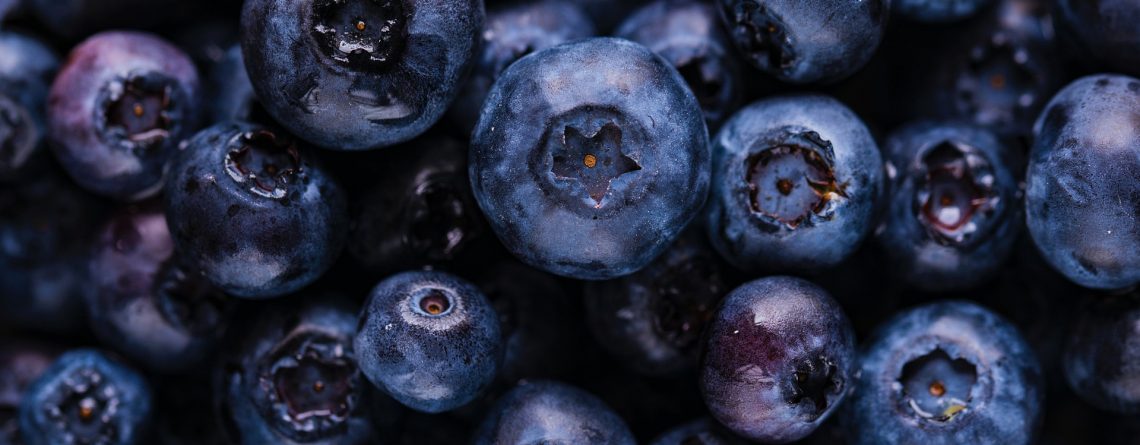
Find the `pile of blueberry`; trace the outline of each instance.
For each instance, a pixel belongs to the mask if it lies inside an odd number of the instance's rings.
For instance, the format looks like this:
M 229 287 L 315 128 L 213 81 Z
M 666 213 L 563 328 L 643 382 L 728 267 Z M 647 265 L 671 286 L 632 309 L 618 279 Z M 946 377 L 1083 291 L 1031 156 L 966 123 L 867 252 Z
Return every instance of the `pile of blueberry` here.
M 171 0 L 169 0 L 0 0 L 0 445 L 235 444 L 545 445 L 882 444 L 1140 444 L 1140 2 L 1132 0 Z

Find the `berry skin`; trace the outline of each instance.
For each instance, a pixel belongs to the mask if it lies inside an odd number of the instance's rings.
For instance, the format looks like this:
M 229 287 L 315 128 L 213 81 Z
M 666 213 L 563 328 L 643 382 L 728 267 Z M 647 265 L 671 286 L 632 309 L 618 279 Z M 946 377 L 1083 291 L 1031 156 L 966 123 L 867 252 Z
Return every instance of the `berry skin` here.
M 617 31 L 616 35 L 642 44 L 665 59 L 679 71 L 698 100 L 709 126 L 714 128 L 735 110 L 743 93 L 740 67 L 728 37 L 721 28 L 717 11 L 714 6 L 702 2 L 689 0 L 658 0 L 640 9 L 626 19 Z
M 717 0 L 725 26 L 741 54 L 754 66 L 783 81 L 798 84 L 836 81 L 849 76 L 858 70 L 869 61 L 882 38 L 889 12 L 891 0 Z
M 738 111 L 720 130 L 713 141 L 713 192 L 705 216 L 709 237 L 717 251 L 732 264 L 747 271 L 816 271 L 837 265 L 853 253 L 872 228 L 883 184 L 883 166 L 877 145 L 862 121 L 849 109 L 832 98 L 818 95 L 796 95 L 761 100 Z
M 245 2 L 242 14 L 242 49 L 250 80 L 267 112 L 286 128 L 322 148 L 341 150 L 363 150 L 389 146 L 412 139 L 425 131 L 441 117 L 458 92 L 472 63 L 484 16 L 482 0 L 253 0 Z
M 744 445 L 748 443 L 743 439 L 739 438 L 727 431 L 720 425 L 710 418 L 701 418 L 680 425 L 665 432 L 653 440 L 649 445 Z
M 1140 4 L 1132 0 L 1102 0 L 1093 2 L 1081 0 L 1055 0 L 1055 8 L 1059 28 L 1073 38 L 1079 46 L 1080 56 L 1091 57 L 1096 63 L 1112 70 L 1135 76 L 1140 76 L 1140 54 L 1135 50 L 1140 43 L 1140 27 L 1134 26 L 1140 19 Z
M 209 75 L 211 104 L 207 111 L 210 122 L 215 123 L 238 121 L 272 125 L 272 120 L 266 113 L 256 95 L 250 82 L 245 66 L 240 46 L 234 45 L 225 50 L 221 59 L 214 64 Z
M 505 394 L 497 401 L 490 414 L 483 420 L 474 436 L 473 445 L 575 444 L 580 445 L 631 445 L 636 443 L 634 437 L 620 417 L 594 395 L 572 386 L 552 381 L 536 380 L 521 384 Z
M 213 352 L 217 340 L 223 333 L 230 305 L 225 296 L 211 286 L 202 275 L 182 264 L 174 255 L 173 244 L 161 206 L 144 205 L 123 210 L 104 227 L 96 242 L 89 264 L 90 281 L 85 299 L 92 329 L 100 340 L 138 362 L 162 372 L 188 371 L 199 365 Z
M 1140 119 L 1140 79 L 1117 75 L 1095 75 L 1076 80 L 1054 96 L 1040 116 L 1034 131 L 1036 136 L 1030 153 L 1026 192 L 1027 224 L 1033 239 L 1047 261 L 1057 270 L 1079 285 L 1099 289 L 1125 288 L 1140 282 L 1140 218 L 1140 181 L 1140 132 L 1134 131 Z
M 45 150 L 41 149 L 46 132 L 45 104 L 51 81 L 59 65 L 59 59 L 46 44 L 35 38 L 21 33 L 2 31 L 0 35 L 0 52 L 6 60 L 0 64 L 0 182 L 15 181 L 36 170 L 42 170 Z
M 821 288 L 802 279 L 778 276 L 751 281 L 733 290 L 722 302 L 706 333 L 706 343 L 699 372 L 701 390 L 712 417 L 735 433 L 750 440 L 767 443 L 788 443 L 806 437 L 828 418 L 847 395 L 857 366 L 853 330 L 848 319 L 836 302 Z
M 483 393 L 493 381 L 502 361 L 503 347 L 498 317 L 485 296 L 471 283 L 443 272 L 417 271 L 397 274 L 381 282 L 373 289 L 361 314 L 354 344 L 361 370 L 375 386 L 409 408 L 422 412 L 437 413 L 451 410 L 465 405 Z
M 387 411 L 373 411 L 367 385 L 356 363 L 352 340 L 355 327 L 355 308 L 332 296 L 298 295 L 306 301 L 295 299 L 276 300 L 267 308 L 258 306 L 255 322 L 244 331 L 236 333 L 236 340 L 224 356 L 218 383 L 230 443 L 264 444 L 329 444 L 361 445 L 369 443 L 372 436 L 384 437 L 392 431 L 376 431 L 373 419 L 379 420 L 388 415 Z
M 1099 296 L 1096 300 L 1087 302 L 1070 332 L 1063 362 L 1065 375 L 1071 388 L 1087 402 L 1103 410 L 1129 415 L 1140 413 L 1140 395 L 1135 384 L 1140 377 L 1140 351 L 1136 346 L 1140 340 L 1140 335 L 1135 328 L 1140 322 L 1140 292 L 1134 290 L 1129 293 L 1115 296 Z
M 498 237 L 515 256 L 534 267 L 567 277 L 596 280 L 613 278 L 637 271 L 666 249 L 705 202 L 709 182 L 707 133 L 698 103 L 677 71 L 640 44 L 613 38 L 592 38 L 550 48 L 530 55 L 510 66 L 493 86 L 471 141 L 470 174 L 476 199 Z
M 166 188 L 166 215 L 177 250 L 212 283 L 229 295 L 248 298 L 275 297 L 295 291 L 317 279 L 333 264 L 342 249 L 347 229 L 347 213 L 344 192 L 316 161 L 314 154 L 306 145 L 279 131 L 248 123 L 222 123 L 201 131 L 181 150 Z
M 469 79 L 465 84 L 450 112 L 451 119 L 468 135 L 479 119 L 483 104 L 491 87 L 505 69 L 523 56 L 563 43 L 596 35 L 594 27 L 589 17 L 577 6 L 571 2 L 546 0 L 509 5 L 489 10 L 481 37 L 482 41 Z
M 887 214 L 876 238 L 891 261 L 897 275 L 911 285 L 927 291 L 944 291 L 970 288 L 993 276 L 1010 256 L 1020 233 L 1021 212 L 1019 183 L 1015 177 L 1009 149 L 987 130 L 967 124 L 919 122 L 896 131 L 885 144 L 885 154 L 888 160 L 891 185 Z
M 28 445 L 85 444 L 129 445 L 145 443 L 145 437 L 151 421 L 152 396 L 148 384 L 142 375 L 100 351 L 89 349 L 78 349 L 64 353 L 28 388 L 20 408 L 20 427 L 24 443 Z
M 1041 421 L 1044 386 L 1041 368 L 1029 346 L 1014 326 L 992 312 L 976 304 L 962 301 L 945 301 L 917 307 L 899 314 L 882 325 L 868 340 L 862 352 L 862 367 L 852 399 L 847 406 L 846 419 L 853 444 L 1017 444 L 1032 444 Z
M 955 0 L 895 0 L 891 5 L 893 12 L 908 19 L 928 23 L 954 22 L 971 16 L 992 2 L 989 0 L 967 0 L 963 1 Z

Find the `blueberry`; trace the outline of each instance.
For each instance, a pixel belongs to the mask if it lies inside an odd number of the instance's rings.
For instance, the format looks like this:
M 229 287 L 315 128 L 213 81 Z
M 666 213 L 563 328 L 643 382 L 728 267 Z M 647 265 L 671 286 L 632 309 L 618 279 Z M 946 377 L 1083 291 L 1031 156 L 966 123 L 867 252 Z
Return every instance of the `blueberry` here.
M 1140 292 L 1134 290 L 1128 293 L 1112 296 L 1106 296 L 1087 302 L 1079 313 L 1079 317 L 1069 333 L 1068 342 L 1063 361 L 1065 376 L 1073 390 L 1087 402 L 1101 409 L 1129 415 L 1140 413 L 1140 395 L 1134 382 L 1140 379 L 1140 353 L 1135 346 L 1140 337 L 1135 328 L 1140 322 Z
M 15 340 L 6 340 L 0 343 L 0 444 L 21 444 L 18 411 L 23 395 L 29 386 L 44 373 L 55 360 L 59 353 L 53 347 L 35 342 Z
M 202 363 L 213 350 L 224 329 L 229 305 L 223 294 L 212 286 L 201 274 L 185 265 L 174 255 L 173 243 L 162 208 L 156 204 L 124 209 L 105 226 L 95 244 L 89 268 L 90 281 L 86 295 L 87 308 L 93 331 L 99 339 L 137 361 L 157 370 L 169 372 L 187 370 Z
M 637 271 L 666 249 L 704 203 L 709 184 L 707 133 L 698 103 L 677 71 L 641 45 L 615 38 L 592 38 L 550 48 L 530 55 L 510 66 L 493 86 L 471 143 L 470 174 L 475 195 L 497 236 L 513 254 L 532 266 L 560 275 L 582 279 L 608 279 Z
M 406 406 L 418 411 L 434 413 L 452 410 L 468 403 L 483 392 L 494 379 L 502 360 L 503 348 L 498 317 L 485 296 L 471 283 L 444 272 L 419 271 L 400 273 L 384 280 L 373 289 L 361 314 L 354 343 L 361 370 L 375 386 Z
M 1044 385 L 1041 368 L 1030 348 L 1015 327 L 999 316 L 977 304 L 961 301 L 943 301 L 904 311 L 882 325 L 867 341 L 862 352 L 862 366 L 854 393 L 847 411 L 852 444 L 1032 444 L 1041 421 Z
M 965 19 L 973 15 L 990 4 L 992 0 L 895 0 L 891 6 L 894 12 L 901 16 L 912 20 L 930 23 L 949 22 Z
M 1099 64 L 1112 70 L 1117 70 L 1133 76 L 1140 76 L 1140 56 L 1135 49 L 1140 43 L 1140 28 L 1134 25 L 1140 18 L 1140 4 L 1132 0 L 1104 0 L 1092 2 L 1077 0 L 1056 0 L 1054 4 L 1059 27 L 1077 41 L 1082 56 L 1090 57 Z
M 890 6 L 890 0 L 840 0 L 818 1 L 783 0 L 718 0 L 724 23 L 730 33 L 737 48 L 751 64 L 783 81 L 795 83 L 807 83 L 836 81 L 854 73 L 869 61 L 882 38 Z
M 992 133 L 982 128 L 966 124 L 931 122 L 918 122 L 897 130 L 885 144 L 891 192 L 886 218 L 875 237 L 893 264 L 897 277 L 923 290 L 941 291 L 971 288 L 993 276 L 1011 254 L 1021 229 L 1020 191 L 1010 158 L 1011 151 Z
M 151 422 L 152 395 L 148 383 L 141 374 L 100 351 L 88 349 L 78 349 L 64 353 L 28 388 L 20 408 L 20 425 L 23 441 L 29 445 L 76 443 L 95 444 L 143 444 Z
M 52 86 L 48 106 L 49 133 L 55 154 L 69 174 L 82 186 L 96 193 L 122 200 L 136 200 L 150 196 L 160 191 L 169 159 L 182 139 L 193 133 L 198 111 L 198 78 L 194 64 L 182 51 L 154 35 L 136 32 L 106 32 L 92 36 L 73 49 Z
M 294 133 L 325 149 L 358 150 L 385 147 L 414 138 L 436 122 L 454 99 L 471 64 L 484 17 L 482 0 L 252 0 L 245 2 L 242 14 L 242 47 L 251 81 L 267 112 Z
M 199 132 L 181 150 L 166 188 L 167 218 L 176 248 L 215 285 L 230 295 L 251 298 L 275 297 L 292 292 L 314 281 L 332 265 L 342 249 L 347 229 L 347 213 L 344 195 L 339 186 L 325 171 L 307 146 L 280 131 L 245 123 L 222 123 Z
M 490 413 L 480 424 L 472 443 L 476 445 L 574 444 L 585 445 L 631 445 L 636 443 L 634 437 L 620 417 L 595 396 L 573 386 L 553 381 L 535 380 L 519 385 L 500 398 Z
M 728 268 L 707 243 L 701 233 L 693 231 L 684 234 L 663 254 L 641 271 L 613 280 L 587 283 L 584 294 L 589 324 L 598 343 L 623 363 L 642 374 L 654 376 L 663 376 L 693 370 L 696 366 L 701 336 L 719 301 L 731 288 Z
M 223 55 L 212 68 L 209 76 L 211 104 L 210 108 L 207 112 L 210 123 L 219 123 L 235 121 L 252 122 L 269 125 L 273 123 L 272 119 L 263 108 L 254 91 L 245 67 L 240 46 L 234 45 L 224 51 Z
M 677 426 L 663 433 L 652 441 L 649 445 L 743 445 L 747 443 L 744 439 L 737 437 L 710 418 L 700 418 Z
M 872 228 L 883 180 L 882 163 L 877 145 L 862 121 L 849 109 L 829 96 L 799 95 L 767 99 L 748 105 L 729 119 L 713 141 L 713 193 L 705 212 L 708 232 L 714 247 L 732 264 L 748 271 L 811 271 L 835 266 L 853 253 Z
M 6 60 L 0 64 L 0 181 L 13 181 L 26 176 L 34 170 L 42 170 L 43 158 L 42 142 L 45 138 L 46 130 L 45 104 L 51 80 L 58 68 L 59 59 L 46 44 L 35 38 L 21 33 L 0 31 L 0 52 Z
M 258 308 L 255 322 L 239 333 L 223 359 L 224 367 L 219 379 L 224 418 L 232 443 L 265 444 L 367 444 L 372 436 L 387 431 L 376 431 L 372 416 L 379 417 L 387 413 L 372 411 L 368 399 L 368 385 L 356 364 L 357 354 L 352 343 L 356 322 L 354 308 L 332 296 L 298 295 L 308 301 L 298 304 L 288 299 L 275 301 L 267 308 Z
M 712 417 L 735 433 L 751 440 L 769 443 L 786 443 L 806 437 L 830 416 L 847 395 L 856 366 L 854 333 L 850 323 L 840 307 L 822 288 L 801 279 L 777 276 L 752 281 L 733 290 L 722 302 L 709 326 L 699 372 L 701 390 Z
M 384 152 L 377 165 L 370 168 L 368 174 L 372 180 L 362 197 L 353 206 L 348 252 L 369 270 L 389 273 L 430 264 L 438 266 L 463 260 L 466 254 L 474 253 L 481 261 L 481 241 L 492 237 L 471 192 L 467 168 L 467 144 L 446 137 L 426 136 L 399 148 Z
M 642 8 L 627 18 L 617 30 L 616 35 L 642 44 L 665 59 L 679 71 L 698 100 L 708 124 L 714 128 L 738 107 L 743 90 L 741 70 L 728 37 L 720 26 L 718 12 L 712 5 L 692 0 L 658 0 Z
M 592 36 L 596 33 L 592 21 L 580 8 L 571 2 L 555 0 L 543 0 L 534 2 L 522 3 L 494 9 L 488 11 L 481 38 L 481 45 L 478 51 L 470 78 L 464 85 L 450 112 L 451 118 L 465 133 L 469 133 L 479 119 L 483 104 L 492 85 L 506 68 L 525 55 L 563 43 Z
M 1050 264 L 1069 279 L 1082 286 L 1106 289 L 1127 287 L 1140 282 L 1140 219 L 1140 184 L 1135 179 L 1140 176 L 1140 132 L 1134 131 L 1140 119 L 1140 79 L 1118 75 L 1097 75 L 1078 79 L 1054 96 L 1038 119 L 1034 132 L 1036 136 L 1030 153 L 1026 198 L 1028 228 L 1036 244 Z

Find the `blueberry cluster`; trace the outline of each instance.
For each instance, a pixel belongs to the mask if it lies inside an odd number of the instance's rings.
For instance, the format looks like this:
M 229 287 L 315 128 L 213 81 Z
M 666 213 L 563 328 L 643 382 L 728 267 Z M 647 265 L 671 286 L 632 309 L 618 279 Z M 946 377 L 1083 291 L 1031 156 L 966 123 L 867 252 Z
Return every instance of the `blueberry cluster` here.
M 1140 1 L 1113 0 L 0 0 L 0 445 L 293 444 L 661 445 L 820 444 L 877 445 L 1136 444 L 1140 429 Z

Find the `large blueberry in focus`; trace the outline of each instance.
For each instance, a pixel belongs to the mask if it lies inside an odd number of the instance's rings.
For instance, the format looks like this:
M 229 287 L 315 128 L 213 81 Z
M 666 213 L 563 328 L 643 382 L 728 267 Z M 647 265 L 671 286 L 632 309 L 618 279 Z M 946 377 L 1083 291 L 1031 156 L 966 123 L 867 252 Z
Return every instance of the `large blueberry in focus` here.
M 949 1 L 943 0 L 894 0 L 891 6 L 893 12 L 908 19 L 924 22 L 951 22 L 969 17 L 988 5 L 992 0 L 953 0 Z
M 398 274 L 383 281 L 374 288 L 361 314 L 354 344 L 361 370 L 378 388 L 406 406 L 419 411 L 434 413 L 452 410 L 468 403 L 481 394 L 493 382 L 502 360 L 503 348 L 498 317 L 485 296 L 471 283 L 443 272 L 417 271 Z
M 659 0 L 642 8 L 627 18 L 614 35 L 640 43 L 664 58 L 679 71 L 696 97 L 710 126 L 715 127 L 732 113 L 737 107 L 743 92 L 741 68 L 728 37 L 720 26 L 718 12 L 713 5 L 691 0 Z
M 252 84 L 267 112 L 290 131 L 325 149 L 362 150 L 394 145 L 423 133 L 440 118 L 457 94 L 471 64 L 483 21 L 483 1 L 477 0 L 246 0 L 242 14 L 242 50 Z
M 1140 26 L 1135 26 L 1140 19 L 1140 3 L 1133 0 L 1055 0 L 1055 9 L 1061 29 L 1076 39 L 1083 56 L 1091 56 L 1099 65 L 1135 76 L 1140 76 L 1140 53 L 1136 49 L 1140 44 Z
M 321 276 L 337 258 L 344 244 L 347 227 L 347 213 L 344 195 L 339 186 L 325 171 L 307 146 L 280 131 L 246 123 L 222 123 L 201 131 L 182 148 L 173 166 L 166 190 L 167 219 L 177 249 L 215 285 L 227 293 L 238 297 L 259 298 L 279 296 L 299 289 Z
M 44 373 L 55 360 L 59 353 L 55 348 L 35 342 L 7 339 L 0 344 L 0 444 L 21 444 L 18 411 L 24 394 L 28 387 Z
M 634 445 L 636 441 L 624 421 L 596 396 L 575 387 L 554 381 L 536 380 L 523 383 L 508 392 L 499 399 L 488 416 L 483 420 L 475 434 L 472 445 L 574 444 L 579 445 Z
M 707 228 L 714 247 L 728 260 L 739 268 L 751 271 L 810 271 L 835 266 L 853 253 L 872 228 L 883 183 L 883 167 L 878 147 L 865 125 L 851 110 L 829 96 L 799 95 L 766 99 L 745 107 L 728 121 L 713 140 L 713 192 L 705 211 Z
M 889 12 L 890 0 L 717 0 L 724 22 L 741 54 L 753 65 L 783 81 L 795 83 L 829 82 L 848 77 L 867 63 L 876 50 L 883 35 Z
M 46 134 L 46 118 L 44 113 L 49 87 L 59 65 L 58 57 L 46 44 L 31 36 L 14 32 L 0 32 L 0 52 L 5 60 L 0 65 L 0 182 L 13 181 L 42 166 L 44 157 L 42 147 Z
M 605 279 L 625 275 L 642 268 L 669 246 L 705 202 L 709 183 L 709 156 L 707 132 L 699 105 L 682 78 L 668 63 L 639 44 L 615 38 L 593 38 L 550 48 L 525 57 L 506 69 L 491 91 L 473 137 L 469 160 L 470 175 L 476 199 L 500 240 L 516 256 L 531 265 L 560 275 L 582 279 Z
M 930 445 L 969 444 L 987 445 L 1036 443 L 1034 438 L 1042 420 L 1044 385 L 1041 368 L 1029 346 L 1014 326 L 996 314 L 973 303 L 961 301 L 949 301 L 930 304 L 905 311 L 879 327 L 866 344 L 862 353 L 862 367 L 852 399 L 847 405 L 846 418 L 853 445 L 926 444 Z
M 20 426 L 23 442 L 29 445 L 86 444 L 126 445 L 146 443 L 144 439 L 151 422 L 152 395 L 144 376 L 100 351 L 80 349 L 64 353 L 28 388 L 20 408 Z
M 136 32 L 106 32 L 90 37 L 73 49 L 52 86 L 48 105 L 49 133 L 54 151 L 61 164 L 80 185 L 96 193 L 122 200 L 136 200 L 156 194 L 161 189 L 168 162 L 182 140 L 191 135 L 196 128 L 199 82 L 195 65 L 180 49 L 154 35 Z
M 840 306 L 821 288 L 802 279 L 778 276 L 751 281 L 733 290 L 722 302 L 706 333 L 706 343 L 700 366 L 700 386 L 705 402 L 714 418 L 739 436 L 766 443 L 786 443 L 806 437 L 828 418 L 849 393 L 856 365 L 854 330 Z
M 885 144 L 891 183 L 887 214 L 875 237 L 889 258 L 897 275 L 911 285 L 927 291 L 943 291 L 969 288 L 982 282 L 994 275 L 1010 255 L 1021 231 L 1020 186 L 1014 174 L 1010 150 L 992 133 L 982 128 L 966 124 L 919 122 L 895 131 Z
M 571 2 L 559 1 L 538 1 L 520 3 L 488 11 L 482 35 L 482 40 L 470 78 L 465 84 L 450 112 L 450 116 L 464 132 L 469 133 L 476 123 L 489 90 L 506 68 L 525 55 L 570 41 L 593 36 L 595 31 L 592 21 L 581 9 Z
M 1079 79 L 1067 86 L 1050 101 L 1037 122 L 1027 177 L 1026 207 L 1029 232 L 1045 258 L 1053 267 L 1079 285 L 1102 289 L 1123 288 L 1140 283 L 1140 248 L 1140 170 L 1140 79 L 1117 75 L 1096 75 Z
M 183 264 L 174 253 L 172 239 L 161 206 L 144 205 L 125 209 L 107 223 L 96 241 L 90 261 L 86 300 L 92 330 L 100 340 L 150 368 L 168 372 L 184 371 L 202 363 L 213 350 L 217 340 L 223 333 L 229 306 L 226 296 L 216 289 L 199 273 Z
M 236 335 L 237 339 L 223 357 L 223 371 L 219 376 L 219 396 L 225 408 L 221 410 L 232 443 L 263 444 L 282 444 L 361 445 L 369 443 L 373 435 L 390 434 L 392 431 L 377 431 L 373 420 L 389 415 L 388 411 L 373 411 L 369 399 L 369 388 L 356 363 L 352 341 L 356 323 L 355 308 L 333 296 L 303 295 L 308 300 L 298 305 L 288 299 L 273 301 L 268 308 L 259 309 L 254 323 Z
M 1135 384 L 1140 378 L 1140 350 L 1136 346 L 1140 341 L 1140 333 L 1136 328 L 1140 323 L 1140 291 L 1135 290 L 1127 294 L 1112 296 L 1099 296 L 1096 300 L 1087 302 L 1070 333 L 1063 361 L 1065 376 L 1073 390 L 1086 401 L 1100 409 L 1126 414 L 1140 413 L 1140 388 Z

